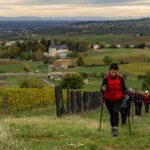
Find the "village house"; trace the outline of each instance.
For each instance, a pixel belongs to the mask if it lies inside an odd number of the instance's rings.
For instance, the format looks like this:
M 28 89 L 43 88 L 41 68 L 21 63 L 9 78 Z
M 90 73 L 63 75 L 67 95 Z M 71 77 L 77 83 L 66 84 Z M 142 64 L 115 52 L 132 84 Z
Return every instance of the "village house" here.
M 116 46 L 117 48 L 121 48 L 122 46 L 118 44 Z
M 68 66 L 69 66 L 72 64 L 72 60 L 70 59 L 60 59 L 58 60 L 57 60 L 52 64 L 49 66 L 49 68 L 54 69 L 59 69 L 68 68 Z
M 56 79 L 61 78 L 63 77 L 63 73 L 61 72 L 51 72 L 53 73 L 49 73 L 48 76 L 49 79 L 52 80 Z
M 92 44 L 91 47 L 93 50 L 96 50 L 100 48 L 101 47 L 97 44 Z
M 11 46 L 16 44 L 16 41 L 8 41 L 10 42 L 6 42 L 5 46 Z
M 106 43 L 105 48 L 110 48 L 110 46 L 111 45 L 107 44 Z
M 65 58 L 69 52 L 69 50 L 67 46 L 68 45 L 55 45 L 52 41 L 52 43 L 49 47 L 48 52 L 44 53 L 45 56 L 51 57 L 55 57 L 59 56 L 63 58 Z
M 135 48 L 135 45 L 129 45 L 129 48 Z

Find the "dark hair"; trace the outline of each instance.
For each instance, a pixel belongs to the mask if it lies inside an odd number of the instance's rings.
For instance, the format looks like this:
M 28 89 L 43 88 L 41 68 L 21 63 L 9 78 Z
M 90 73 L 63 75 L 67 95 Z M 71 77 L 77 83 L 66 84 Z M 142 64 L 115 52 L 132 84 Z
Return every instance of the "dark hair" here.
M 114 69 L 115 70 L 119 70 L 118 64 L 117 63 L 113 63 L 112 65 L 111 63 L 109 70 Z

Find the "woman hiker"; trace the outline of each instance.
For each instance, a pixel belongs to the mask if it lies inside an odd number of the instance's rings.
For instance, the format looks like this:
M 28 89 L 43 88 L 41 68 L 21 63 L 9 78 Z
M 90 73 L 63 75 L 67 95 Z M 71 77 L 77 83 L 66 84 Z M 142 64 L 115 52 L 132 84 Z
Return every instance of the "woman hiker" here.
M 117 136 L 118 134 L 119 115 L 120 107 L 121 109 L 122 102 L 125 97 L 126 89 L 125 83 L 123 77 L 118 73 L 119 69 L 118 65 L 115 63 L 114 63 L 110 65 L 108 76 L 105 76 L 103 80 L 101 89 L 103 93 L 103 98 L 104 96 L 105 103 L 110 115 L 110 121 L 112 129 L 111 128 L 112 134 L 113 136 Z
M 144 96 L 144 101 L 145 109 L 145 113 L 148 113 L 149 109 L 150 99 L 150 95 L 148 90 L 146 90 Z
M 121 115 L 121 119 L 122 125 L 126 125 L 127 116 L 128 118 L 130 115 L 130 111 L 131 105 L 134 100 L 133 98 L 134 96 L 132 89 L 127 89 L 126 95 L 127 95 L 125 99 L 123 99 L 123 103 L 122 103 L 120 111 Z

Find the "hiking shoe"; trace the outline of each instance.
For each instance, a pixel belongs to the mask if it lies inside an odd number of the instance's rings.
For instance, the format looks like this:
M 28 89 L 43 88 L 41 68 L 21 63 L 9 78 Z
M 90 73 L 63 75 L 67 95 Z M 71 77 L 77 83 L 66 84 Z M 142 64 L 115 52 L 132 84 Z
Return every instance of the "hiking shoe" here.
M 112 130 L 112 136 L 114 137 L 118 136 L 118 131 L 117 127 L 113 127 Z

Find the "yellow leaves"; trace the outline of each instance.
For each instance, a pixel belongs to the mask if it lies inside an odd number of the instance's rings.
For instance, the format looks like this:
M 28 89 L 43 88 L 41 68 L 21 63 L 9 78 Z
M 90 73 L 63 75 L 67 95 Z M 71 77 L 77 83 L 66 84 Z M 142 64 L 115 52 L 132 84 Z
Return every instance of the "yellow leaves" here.
M 3 109 L 3 97 L 6 96 L 7 98 L 7 111 L 10 112 L 11 112 L 29 109 L 40 107 L 41 107 L 53 104 L 55 101 L 55 94 L 53 89 L 47 88 L 40 89 L 26 88 L 0 88 L 0 108 Z

